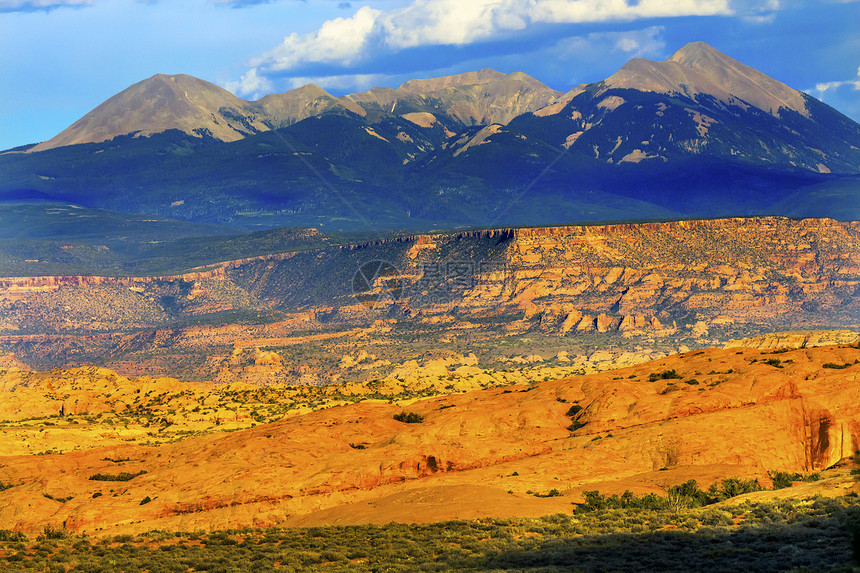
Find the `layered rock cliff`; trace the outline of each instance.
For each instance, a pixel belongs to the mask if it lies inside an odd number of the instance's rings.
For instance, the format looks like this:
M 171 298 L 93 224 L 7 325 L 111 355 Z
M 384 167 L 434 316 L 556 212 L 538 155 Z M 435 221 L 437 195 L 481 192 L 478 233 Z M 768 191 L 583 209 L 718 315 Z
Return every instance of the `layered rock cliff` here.
M 532 332 L 574 340 L 590 336 L 619 336 L 644 341 L 665 340 L 667 347 L 717 345 L 763 332 L 839 327 L 856 328 L 860 320 L 860 224 L 822 219 L 793 220 L 773 217 L 594 226 L 495 229 L 432 235 L 408 235 L 370 242 L 230 261 L 182 275 L 163 277 L 33 277 L 0 279 L 0 343 L 29 364 L 45 366 L 86 362 L 93 357 L 81 354 L 82 347 L 98 348 L 98 357 L 149 351 L 198 354 L 197 364 L 242 340 L 256 340 L 264 346 L 318 333 L 364 329 L 381 318 L 391 319 L 392 337 L 412 328 L 437 336 L 493 325 L 491 338 Z M 59 347 L 49 356 L 47 337 L 61 334 Z M 93 345 L 80 338 L 98 333 L 113 335 Z M 387 269 L 380 276 L 358 274 L 361 269 Z

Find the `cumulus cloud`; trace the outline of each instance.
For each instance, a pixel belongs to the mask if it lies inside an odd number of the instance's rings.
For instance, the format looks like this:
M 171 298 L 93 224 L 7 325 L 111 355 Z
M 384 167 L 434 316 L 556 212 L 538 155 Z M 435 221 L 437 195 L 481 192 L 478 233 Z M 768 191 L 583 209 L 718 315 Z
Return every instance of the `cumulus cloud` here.
M 858 67 L 856 79 L 837 81 L 823 82 L 816 84 L 814 90 L 810 90 L 810 92 L 817 92 L 818 98 L 823 100 L 823 99 L 827 91 L 834 91 L 845 86 L 851 86 L 855 90 L 860 91 L 860 67 Z
M 258 75 L 257 68 L 253 68 L 244 74 L 238 82 L 227 82 L 223 87 L 238 96 L 257 99 L 261 96 L 271 92 L 273 88 L 271 81 L 265 77 Z
M 314 33 L 302 35 L 294 33 L 284 39 L 281 45 L 251 62 L 252 66 L 261 67 L 270 71 L 288 70 L 305 63 L 327 63 L 336 62 L 342 65 L 350 65 L 364 56 L 377 20 L 384 12 L 366 6 L 361 8 L 351 18 L 338 18 L 327 21 Z
M 78 7 L 92 6 L 93 0 L 0 0 L 0 12 L 23 12 L 46 11 L 63 7 Z
M 285 38 L 282 44 L 253 61 L 252 65 L 265 72 L 283 72 L 314 64 L 349 66 L 378 54 L 429 46 L 458 46 L 501 39 L 540 25 L 629 21 L 646 18 L 689 16 L 728 15 L 734 13 L 728 0 L 553 0 L 414 0 L 410 5 L 387 11 L 378 10 L 365 6 L 356 11 L 354 15 L 326 21 L 316 32 L 301 35 L 293 34 Z

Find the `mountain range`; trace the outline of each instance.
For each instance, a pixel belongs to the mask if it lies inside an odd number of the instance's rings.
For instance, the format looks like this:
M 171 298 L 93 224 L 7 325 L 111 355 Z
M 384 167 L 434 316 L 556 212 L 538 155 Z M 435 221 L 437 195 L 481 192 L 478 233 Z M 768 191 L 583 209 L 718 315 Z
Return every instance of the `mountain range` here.
M 112 97 L 51 140 L 0 153 L 0 201 L 73 204 L 79 207 L 222 225 L 236 230 L 288 226 L 340 230 L 417 229 L 554 224 L 595 221 L 762 215 L 821 216 L 855 220 L 860 214 L 860 125 L 821 102 L 727 56 L 702 42 L 693 42 L 662 62 L 633 59 L 609 78 L 562 93 L 521 72 L 505 74 L 489 69 L 441 78 L 411 80 L 396 88 L 382 88 L 336 97 L 313 85 L 247 102 L 213 84 L 185 75 L 155 75 Z

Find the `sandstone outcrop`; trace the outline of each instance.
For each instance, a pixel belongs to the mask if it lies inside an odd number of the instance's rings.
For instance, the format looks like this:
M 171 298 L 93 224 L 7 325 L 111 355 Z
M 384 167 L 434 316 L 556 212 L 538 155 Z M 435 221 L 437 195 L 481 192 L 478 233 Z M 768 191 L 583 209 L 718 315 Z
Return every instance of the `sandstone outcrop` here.
M 284 523 L 349 522 L 349 513 L 337 510 L 357 504 L 418 503 L 433 491 L 470 486 L 485 499 L 511 492 L 495 515 L 533 515 L 538 510 L 527 492 L 557 490 L 564 494 L 540 511 L 555 512 L 577 500 L 582 490 L 621 488 L 652 492 L 693 477 L 703 485 L 727 477 L 756 478 L 767 485 L 767 471 L 812 472 L 827 469 L 860 449 L 860 350 L 855 346 L 828 346 L 775 353 L 746 348 L 697 351 L 600 374 L 430 398 L 401 405 L 372 401 L 330 408 L 241 431 L 199 436 L 157 446 L 116 446 L 37 456 L 16 455 L 0 457 L 0 481 L 13 486 L 0 493 L 0 518 L 11 528 L 33 532 L 48 524 L 97 534 L 162 529 L 223 528 Z M 440 519 L 471 512 L 469 500 L 454 497 Z M 91 475 L 140 474 L 127 481 L 97 481 Z M 423 417 L 421 423 L 404 423 L 392 417 L 405 411 Z M 181 391 L 183 384 L 164 380 L 168 393 Z M 355 520 L 374 519 L 367 511 L 355 513 Z
M 232 261 L 172 277 L 32 277 L 0 279 L 0 346 L 36 367 L 77 365 L 106 357 L 108 365 L 129 374 L 164 373 L 201 380 L 240 380 L 237 368 L 210 359 L 236 343 L 271 349 L 301 340 L 360 340 L 361 333 L 379 340 L 389 335 L 372 324 L 383 317 L 392 338 L 414 330 L 450 340 L 477 328 L 500 338 L 534 332 L 575 339 L 622 336 L 646 347 L 661 338 L 661 348 L 717 346 L 764 331 L 857 326 L 860 313 L 860 223 L 819 219 L 795 220 L 767 217 L 633 224 L 485 230 L 433 235 L 406 235 L 362 243 Z M 397 287 L 377 305 L 368 305 L 353 295 L 355 273 L 365 261 L 388 260 L 395 274 L 375 279 L 373 295 L 384 294 L 395 280 Z M 268 383 L 284 382 L 293 375 L 287 367 L 280 375 L 250 369 L 245 379 Z M 318 382 L 330 374 L 316 373 Z

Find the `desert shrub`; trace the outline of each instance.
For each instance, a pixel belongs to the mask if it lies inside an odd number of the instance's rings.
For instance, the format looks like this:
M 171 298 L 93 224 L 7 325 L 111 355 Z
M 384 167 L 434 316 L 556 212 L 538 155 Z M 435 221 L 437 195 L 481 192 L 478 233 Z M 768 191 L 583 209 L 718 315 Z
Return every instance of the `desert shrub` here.
M 808 482 L 814 482 L 820 480 L 820 474 L 816 473 L 806 475 L 798 473 L 792 473 L 777 471 L 767 473 L 772 480 L 774 490 L 787 488 L 791 486 L 793 482 L 801 481 Z
M 649 373 L 649 381 L 652 382 L 663 379 L 682 379 L 683 377 L 676 373 L 675 369 L 671 369 L 658 373 Z
M 577 430 L 585 426 L 587 424 L 584 422 L 578 421 L 574 421 L 568 426 L 568 430 L 572 432 Z
M 719 484 L 713 483 L 709 489 L 709 493 L 716 497 L 716 501 L 720 501 L 748 493 L 761 490 L 761 487 L 756 480 L 743 480 L 736 478 L 727 478 Z
M 602 494 L 597 490 L 582 492 L 586 502 L 577 508 L 576 513 L 583 511 L 587 512 L 591 512 L 609 509 L 619 510 L 620 509 L 639 509 L 654 510 L 663 509 L 667 507 L 666 499 L 654 494 L 648 494 L 641 496 L 636 496 L 629 491 L 626 491 L 620 496 L 616 494 L 609 496 Z
M 697 481 L 692 479 L 682 484 L 670 487 L 667 493 L 682 499 L 686 500 L 688 506 L 697 507 L 710 503 L 710 498 L 700 488 Z
M 776 368 L 784 368 L 781 364 L 781 360 L 779 359 L 774 358 L 771 358 L 764 360 L 763 363 L 772 366 Z
M 15 487 L 16 484 L 1 482 L 0 483 L 0 491 L 2 491 Z
M 848 363 L 841 364 L 833 363 L 825 363 L 822 365 L 824 368 L 833 369 L 843 369 L 847 368 L 852 365 Z
M 100 473 L 92 475 L 87 479 L 97 481 L 129 481 L 148 472 L 146 470 L 142 470 L 136 473 L 124 472 L 117 474 L 104 474 Z
M 762 489 L 756 480 L 742 480 L 735 478 L 728 478 L 722 482 L 713 484 L 708 491 L 701 490 L 696 480 L 689 480 L 684 483 L 668 488 L 665 498 L 652 493 L 637 497 L 627 490 L 621 496 L 615 495 L 607 496 L 595 490 L 582 492 L 586 502 L 578 507 L 577 511 L 591 512 L 600 510 L 613 509 L 669 510 L 677 512 L 689 508 L 696 508 L 709 505 L 741 494 Z
M 728 512 L 715 509 L 711 509 L 704 511 L 701 515 L 701 520 L 703 525 L 708 526 L 730 526 L 734 523 L 732 515 Z
M 324 561 L 331 562 L 336 562 L 349 561 L 345 554 L 335 550 L 325 550 L 321 552 L 321 557 Z
M 800 474 L 793 474 L 786 472 L 776 471 L 774 472 L 768 472 L 768 474 L 771 478 L 773 482 L 773 489 L 776 490 L 791 487 L 792 484 Z
M 842 498 L 742 504 L 725 508 L 685 509 L 676 512 L 658 504 L 655 510 L 632 507 L 647 498 L 663 502 L 660 496 L 635 496 L 627 491 L 621 496 L 590 495 L 592 502 L 625 507 L 531 518 L 485 519 L 427 524 L 403 524 L 321 527 L 289 529 L 267 528 L 176 534 L 175 543 L 159 545 L 160 536 L 120 536 L 88 541 L 76 538 L 0 544 L 0 570 L 79 571 L 195 571 L 226 572 L 275 570 L 284 571 L 477 571 L 500 570 L 562 571 L 576 563 L 577 570 L 649 570 L 850 571 L 854 565 L 850 546 L 854 530 L 860 522 L 860 496 Z M 732 527 L 739 516 L 743 520 L 740 528 Z M 223 540 L 242 538 L 238 545 Z M 201 548 L 193 539 L 208 541 Z
M 424 419 L 423 416 L 414 412 L 406 413 L 407 412 L 403 412 L 393 415 L 393 419 L 401 422 L 410 424 L 417 423 L 422 423 Z
M 549 492 L 545 494 L 535 493 L 534 494 L 535 497 L 541 497 L 545 498 L 552 497 L 558 497 L 562 495 L 557 489 L 553 488 Z
M 65 539 L 69 533 L 65 529 L 61 528 L 55 528 L 52 524 L 48 524 L 43 527 L 42 535 L 37 536 L 37 540 L 52 539 Z
M 144 505 L 150 503 L 152 500 L 153 499 L 149 496 L 145 496 L 140 502 L 139 505 Z
M 354 449 L 361 450 L 367 449 L 366 448 L 366 446 L 362 444 L 358 444 L 350 443 L 349 446 Z
M 578 404 L 573 404 L 567 411 L 565 415 L 569 417 L 572 417 L 576 415 L 584 409 Z
M 12 542 L 27 541 L 27 536 L 20 532 L 14 532 L 10 530 L 6 529 L 0 529 L 0 542 Z

